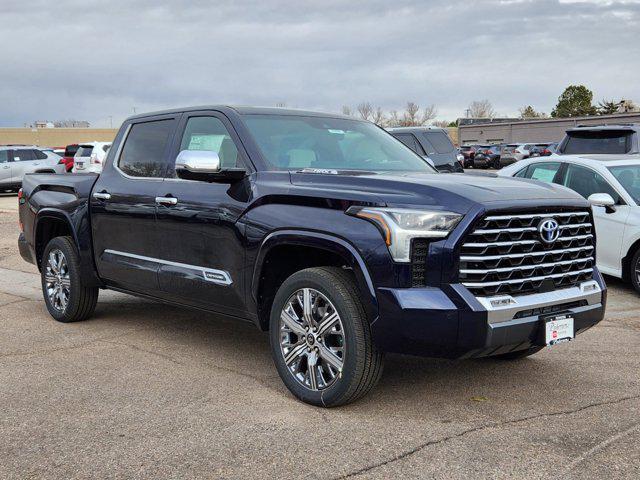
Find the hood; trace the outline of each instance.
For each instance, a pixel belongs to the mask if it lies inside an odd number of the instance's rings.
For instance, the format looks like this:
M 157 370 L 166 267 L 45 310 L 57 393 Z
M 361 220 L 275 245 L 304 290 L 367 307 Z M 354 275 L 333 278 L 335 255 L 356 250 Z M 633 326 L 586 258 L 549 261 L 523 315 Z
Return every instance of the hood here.
M 328 175 L 301 173 L 291 173 L 292 186 L 305 190 L 312 189 L 319 195 L 321 190 L 325 198 L 352 199 L 387 205 L 436 206 L 462 212 L 479 204 L 488 208 L 497 208 L 524 205 L 532 206 L 555 205 L 587 206 L 588 204 L 582 197 L 567 188 L 553 184 L 548 184 L 526 179 L 464 174 L 392 174 Z

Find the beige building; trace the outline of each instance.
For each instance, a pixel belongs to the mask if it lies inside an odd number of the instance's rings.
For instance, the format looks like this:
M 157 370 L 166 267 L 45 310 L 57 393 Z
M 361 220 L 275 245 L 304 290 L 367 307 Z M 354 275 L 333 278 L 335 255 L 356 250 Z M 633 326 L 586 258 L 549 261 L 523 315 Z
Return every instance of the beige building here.
M 18 144 L 37 145 L 45 147 L 63 147 L 69 144 L 96 141 L 112 141 L 117 133 L 117 129 L 84 128 L 0 128 L 0 145 L 9 144 Z
M 566 130 L 579 125 L 593 125 L 631 123 L 640 123 L 640 112 L 608 115 L 567 118 L 551 118 L 547 119 L 476 124 L 462 125 L 458 126 L 458 137 L 461 145 L 472 144 L 517 143 L 558 142 L 563 139 Z

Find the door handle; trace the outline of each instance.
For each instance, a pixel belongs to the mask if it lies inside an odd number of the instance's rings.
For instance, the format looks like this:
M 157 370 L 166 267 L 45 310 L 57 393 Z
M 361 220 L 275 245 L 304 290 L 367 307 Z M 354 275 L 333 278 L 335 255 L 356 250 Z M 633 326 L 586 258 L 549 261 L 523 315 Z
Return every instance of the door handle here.
M 178 199 L 174 197 L 156 197 L 154 201 L 158 204 L 170 206 L 171 205 L 175 205 L 178 203 Z
M 7 165 L 8 166 L 3 166 L 3 169 L 8 169 L 11 167 Z
M 112 197 L 111 196 L 109 193 L 105 192 L 97 192 L 93 194 L 93 196 L 94 198 L 100 200 L 108 200 Z

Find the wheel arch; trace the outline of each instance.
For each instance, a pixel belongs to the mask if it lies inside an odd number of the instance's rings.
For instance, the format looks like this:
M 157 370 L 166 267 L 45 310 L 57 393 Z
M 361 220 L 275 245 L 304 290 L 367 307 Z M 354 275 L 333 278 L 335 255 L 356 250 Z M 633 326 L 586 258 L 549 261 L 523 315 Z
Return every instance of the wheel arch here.
M 368 318 L 371 323 L 378 317 L 378 306 L 371 276 L 362 257 L 353 245 L 341 238 L 329 234 L 307 231 L 283 230 L 272 233 L 265 238 L 259 250 L 252 275 L 251 296 L 256 307 L 259 329 L 268 330 L 270 310 L 275 293 L 285 279 L 295 272 L 305 268 L 321 266 L 344 266 L 352 272 Z M 274 269 L 268 265 L 285 253 L 294 260 L 287 262 L 284 268 Z
M 622 258 L 621 263 L 622 275 L 622 279 L 626 281 L 630 281 L 630 273 L 631 262 L 636 252 L 640 247 L 640 236 L 630 245 L 625 254 Z

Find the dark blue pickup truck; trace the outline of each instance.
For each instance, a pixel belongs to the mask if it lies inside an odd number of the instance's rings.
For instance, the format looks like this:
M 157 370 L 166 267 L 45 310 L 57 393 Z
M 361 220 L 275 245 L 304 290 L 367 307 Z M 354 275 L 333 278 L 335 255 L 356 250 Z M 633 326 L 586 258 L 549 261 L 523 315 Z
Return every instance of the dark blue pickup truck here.
M 269 332 L 275 365 L 287 388 L 302 401 L 321 406 L 346 404 L 366 394 L 381 376 L 384 352 L 455 358 L 492 356 L 510 360 L 530 355 L 549 345 L 570 340 L 604 318 L 606 287 L 595 265 L 595 232 L 589 205 L 578 195 L 562 187 L 520 179 L 437 173 L 426 161 L 376 125 L 346 117 L 293 110 L 216 106 L 172 110 L 128 118 L 118 133 L 100 175 L 26 175 L 20 195 L 20 254 L 40 268 L 45 303 L 52 317 L 65 323 L 91 317 L 101 288 L 236 317 Z

